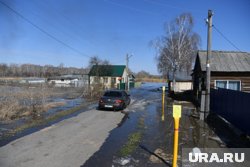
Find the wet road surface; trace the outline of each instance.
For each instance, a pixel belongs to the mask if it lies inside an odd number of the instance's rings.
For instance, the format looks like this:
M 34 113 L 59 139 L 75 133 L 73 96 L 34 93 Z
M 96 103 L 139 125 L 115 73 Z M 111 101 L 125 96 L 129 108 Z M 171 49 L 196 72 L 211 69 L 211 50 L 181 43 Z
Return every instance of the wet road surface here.
M 93 109 L 79 114 L 77 116 L 67 119 L 48 127 L 36 132 L 13 141 L 6 145 L 0 148 L 0 166 L 3 167 L 45 167 L 62 167 L 66 166 L 70 167 L 79 166 L 83 163 L 100 148 L 103 143 L 108 136 L 110 131 L 116 127 L 125 115 L 120 112 L 106 112 Z
M 191 103 L 182 101 L 177 102 L 167 98 L 165 105 L 165 120 L 161 121 L 162 112 L 161 97 L 162 93 L 155 89 L 161 85 L 145 85 L 143 88 L 132 90 L 131 95 L 136 103 L 125 110 L 127 114 L 126 120 L 118 127 L 112 131 L 101 148 L 82 165 L 82 167 L 105 166 L 109 167 L 110 166 L 114 167 L 127 166 L 134 167 L 132 166 L 159 167 L 172 166 L 173 141 L 174 127 L 172 113 L 172 109 L 173 103 L 182 105 L 182 117 L 180 121 L 179 138 L 179 155 L 181 155 L 182 148 L 192 148 L 196 147 L 201 148 L 216 148 L 227 147 L 226 145 L 205 122 L 199 120 L 199 116 L 195 108 Z M 130 151 L 126 156 L 122 154 L 130 139 L 130 134 L 136 134 L 141 133 L 142 137 L 134 150 Z M 144 106 L 139 108 L 140 104 L 147 104 Z M 178 162 L 180 166 L 181 164 L 180 158 Z
M 55 124 L 30 135 L 20 138 L 0 148 L 0 166 L 48 166 L 46 167 L 67 166 L 71 167 L 78 166 L 89 167 L 102 166 L 107 167 L 132 166 L 171 166 L 172 160 L 173 132 L 172 106 L 174 102 L 169 98 L 166 99 L 165 108 L 165 120 L 161 121 L 162 112 L 161 99 L 161 92 L 157 90 L 163 84 L 144 84 L 141 88 L 130 90 L 132 100 L 130 105 L 122 112 L 104 111 L 100 111 L 93 109 L 78 114 L 73 117 Z M 179 152 L 182 148 L 205 147 L 214 148 L 227 147 L 226 143 L 220 139 L 208 125 L 198 119 L 198 115 L 193 105 L 187 102 L 178 102 L 183 107 L 181 122 L 180 120 Z
M 81 166 L 87 160 L 97 151 L 98 151 L 110 134 L 113 129 L 119 130 L 119 127 L 123 127 L 123 124 L 129 120 L 133 121 L 133 118 L 130 119 L 128 115 L 120 112 L 104 111 L 100 111 L 95 109 L 91 109 L 82 113 L 79 113 L 73 117 L 54 124 L 50 126 L 46 127 L 41 130 L 37 127 L 38 131 L 19 138 L 1 147 L 0 148 L 0 166 L 20 166 L 31 167 L 46 166 L 50 167 L 63 166 Z M 132 98 L 131 104 L 131 108 L 126 109 L 127 111 L 131 109 L 131 112 L 136 112 L 138 110 L 143 111 L 148 102 L 142 95 L 145 94 L 143 90 L 136 93 L 135 89 L 135 98 Z M 118 135 L 118 139 L 126 141 L 126 132 L 124 138 Z M 134 130 L 129 125 L 127 128 L 128 133 Z

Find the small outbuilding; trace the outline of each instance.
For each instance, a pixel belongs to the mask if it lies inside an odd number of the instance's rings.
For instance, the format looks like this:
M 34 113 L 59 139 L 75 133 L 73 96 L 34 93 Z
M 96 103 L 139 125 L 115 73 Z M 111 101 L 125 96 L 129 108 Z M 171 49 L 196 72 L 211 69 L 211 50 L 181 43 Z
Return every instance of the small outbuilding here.
M 125 84 L 127 81 L 128 73 L 125 65 L 94 65 L 91 69 L 88 75 L 89 75 L 89 82 L 90 86 L 93 85 L 99 84 L 103 86 L 105 88 L 103 89 L 117 88 L 122 87 L 122 89 L 125 89 Z
M 175 80 L 176 82 L 175 87 L 175 92 L 181 92 L 189 90 L 192 90 L 193 86 L 192 81 L 191 73 L 187 71 L 178 71 L 177 73 L 176 71 Z M 168 75 L 168 85 L 169 91 L 174 91 L 173 88 L 173 75 Z
M 56 76 L 48 78 L 47 80 L 49 84 L 53 84 L 57 87 L 82 87 L 88 85 L 88 79 L 87 75 L 62 75 L 60 76 Z

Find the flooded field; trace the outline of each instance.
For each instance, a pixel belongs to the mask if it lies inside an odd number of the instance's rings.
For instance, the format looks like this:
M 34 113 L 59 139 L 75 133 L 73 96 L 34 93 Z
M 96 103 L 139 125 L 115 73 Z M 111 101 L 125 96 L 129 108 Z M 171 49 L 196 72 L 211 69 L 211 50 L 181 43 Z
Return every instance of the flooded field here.
M 48 117 L 52 117 L 62 111 L 69 110 L 84 104 L 86 101 L 80 97 L 82 93 L 82 88 L 72 88 L 44 87 L 40 87 L 8 86 L 0 86 L 1 95 L 0 96 L 1 105 L 0 106 L 0 140 L 6 137 L 15 135 L 15 130 L 28 124 L 35 124 L 37 121 L 39 125 L 44 119 L 45 121 Z
M 1 95 L 0 96 L 0 121 L 6 121 L 13 120 L 33 115 L 41 115 L 42 112 L 46 112 L 50 109 L 59 106 L 64 106 L 67 102 L 62 100 L 60 101 L 55 101 L 58 99 L 75 99 L 81 97 L 83 92 L 83 88 L 59 88 L 53 87 L 46 85 L 37 85 L 33 86 L 0 86 Z

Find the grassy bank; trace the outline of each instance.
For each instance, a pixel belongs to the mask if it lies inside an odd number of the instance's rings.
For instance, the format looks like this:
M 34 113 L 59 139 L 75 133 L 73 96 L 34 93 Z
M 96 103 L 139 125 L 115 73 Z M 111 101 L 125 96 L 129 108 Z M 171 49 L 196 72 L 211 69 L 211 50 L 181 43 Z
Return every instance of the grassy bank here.
M 13 120 L 18 119 L 24 117 L 35 115 L 39 115 L 44 112 L 48 111 L 51 108 L 64 105 L 63 102 L 56 102 L 52 100 L 54 99 L 60 98 L 65 99 L 73 99 L 79 97 L 83 92 L 82 88 L 62 88 L 52 87 L 48 85 L 38 85 L 26 86 L 20 85 L 18 86 L 0 85 L 0 93 L 1 91 L 0 100 L 0 120 L 3 121 Z
M 27 129 L 42 125 L 45 125 L 51 122 L 55 121 L 68 115 L 70 115 L 78 111 L 91 104 L 96 103 L 96 101 L 90 101 L 83 104 L 73 108 L 59 112 L 55 113 L 55 114 L 44 118 L 32 119 L 30 122 L 23 124 L 8 132 L 3 135 L 2 138 L 8 138 L 8 137 L 16 135 L 16 134 L 21 132 Z
M 130 155 L 134 152 L 139 145 L 141 140 L 143 136 L 143 132 L 145 127 L 145 117 L 140 117 L 137 123 L 137 128 L 136 128 L 137 130 L 128 136 L 127 142 L 122 147 L 119 152 L 119 155 L 123 157 Z
M 127 143 L 121 148 L 120 152 L 120 156 L 124 157 L 125 156 L 131 155 L 138 146 L 142 137 L 142 132 L 134 132 L 136 133 L 131 133 L 133 134 L 129 135 Z

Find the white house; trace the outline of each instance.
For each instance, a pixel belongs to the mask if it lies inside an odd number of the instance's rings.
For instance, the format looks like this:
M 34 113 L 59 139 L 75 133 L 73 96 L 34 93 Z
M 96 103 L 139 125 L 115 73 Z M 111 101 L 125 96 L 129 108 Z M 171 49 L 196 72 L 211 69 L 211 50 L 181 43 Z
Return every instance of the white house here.
M 91 69 L 89 73 L 89 84 L 91 85 L 98 84 L 102 84 L 102 86 L 106 89 L 115 88 L 119 88 L 121 85 L 123 90 L 125 88 L 125 84 L 127 81 L 127 74 L 128 76 L 127 70 L 125 65 L 94 65 Z
M 192 78 L 190 74 L 190 72 L 184 71 L 178 71 L 180 72 L 176 72 L 175 81 L 176 79 L 175 92 L 182 92 L 188 90 L 192 90 L 193 86 L 192 82 Z M 168 83 L 169 89 L 170 91 L 174 91 L 173 88 L 173 75 L 169 75 L 168 78 Z

